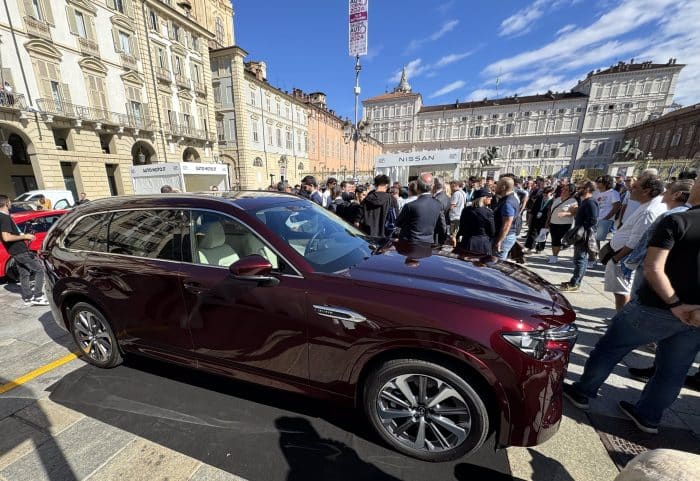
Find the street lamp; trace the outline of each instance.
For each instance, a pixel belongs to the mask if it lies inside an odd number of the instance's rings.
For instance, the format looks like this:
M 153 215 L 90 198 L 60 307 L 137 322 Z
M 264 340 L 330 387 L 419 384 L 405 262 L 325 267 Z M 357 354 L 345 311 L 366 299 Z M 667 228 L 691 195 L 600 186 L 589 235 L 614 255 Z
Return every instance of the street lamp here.
M 353 181 L 357 182 L 357 168 L 358 146 L 359 140 L 367 139 L 370 135 L 371 122 L 368 120 L 362 120 L 353 124 L 348 118 L 343 125 L 343 137 L 346 144 L 352 141 L 354 145 L 353 146 Z

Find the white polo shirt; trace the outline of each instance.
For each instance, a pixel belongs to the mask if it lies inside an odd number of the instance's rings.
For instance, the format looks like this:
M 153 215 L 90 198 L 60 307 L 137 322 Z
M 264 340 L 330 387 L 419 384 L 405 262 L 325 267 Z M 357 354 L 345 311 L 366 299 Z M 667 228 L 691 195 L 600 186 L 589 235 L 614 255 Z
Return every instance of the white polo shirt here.
M 658 216 L 667 210 L 667 206 L 662 201 L 662 194 L 640 205 L 623 225 L 614 234 L 610 242 L 613 249 L 617 251 L 626 246 L 632 249 L 634 249 L 645 232 Z

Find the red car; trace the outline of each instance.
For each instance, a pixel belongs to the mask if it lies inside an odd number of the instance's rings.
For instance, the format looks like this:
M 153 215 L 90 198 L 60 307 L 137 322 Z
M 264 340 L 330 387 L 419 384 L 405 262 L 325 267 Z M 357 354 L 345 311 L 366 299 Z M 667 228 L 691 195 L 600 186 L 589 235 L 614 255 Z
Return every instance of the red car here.
M 32 211 L 11 214 L 12 218 L 17 225 L 20 231 L 24 233 L 33 233 L 36 237 L 28 246 L 30 250 L 37 252 L 41 247 L 46 234 L 53 224 L 68 211 L 64 210 Z M 19 279 L 19 272 L 2 244 L 0 242 L 0 277 L 15 282 Z
M 235 378 L 361 407 L 378 435 L 396 450 L 426 461 L 443 461 L 474 453 L 494 430 L 500 446 L 527 446 L 544 442 L 558 430 L 562 412 L 562 386 L 570 351 L 576 338 L 575 315 L 566 299 L 540 277 L 519 265 L 416 245 L 370 238 L 312 202 L 286 194 L 254 192 L 218 196 L 181 194 L 114 198 L 90 202 L 63 217 L 48 236 L 41 254 L 46 264 L 49 299 L 55 319 L 69 331 L 89 362 L 100 367 L 117 366 L 125 354 L 137 353 Z

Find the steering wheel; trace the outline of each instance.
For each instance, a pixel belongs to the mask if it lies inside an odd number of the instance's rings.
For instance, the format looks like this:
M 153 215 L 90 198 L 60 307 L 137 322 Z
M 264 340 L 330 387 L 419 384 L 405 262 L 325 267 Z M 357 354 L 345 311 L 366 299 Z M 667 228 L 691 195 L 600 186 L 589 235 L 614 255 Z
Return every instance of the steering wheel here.
M 313 246 L 314 242 L 318 242 L 318 239 L 320 235 L 324 232 L 325 232 L 325 228 L 322 228 L 312 236 L 306 246 L 304 253 L 304 257 L 305 257 L 309 254 L 316 251 L 318 249 L 312 249 L 312 244 Z

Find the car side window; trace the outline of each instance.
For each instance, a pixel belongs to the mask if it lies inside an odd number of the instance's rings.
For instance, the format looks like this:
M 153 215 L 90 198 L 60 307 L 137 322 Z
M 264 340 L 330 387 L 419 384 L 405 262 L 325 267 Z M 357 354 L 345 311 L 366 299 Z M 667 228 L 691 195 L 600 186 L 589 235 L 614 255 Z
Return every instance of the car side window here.
M 104 232 L 104 220 L 108 214 L 96 214 L 84 217 L 66 234 L 63 240 L 63 246 L 68 249 L 89 251 L 95 249 L 95 244 L 99 237 L 101 229 Z
M 141 210 L 121 212 L 115 212 L 109 224 L 107 236 L 107 249 L 109 253 L 177 261 L 182 261 L 181 249 L 184 220 L 182 210 Z
M 192 257 L 194 262 L 199 264 L 226 267 L 246 256 L 257 254 L 266 258 L 278 272 L 284 271 L 284 265 L 274 251 L 267 246 L 253 231 L 243 224 L 226 215 L 202 211 L 192 211 Z
M 44 233 L 48 231 L 56 220 L 60 219 L 60 216 L 44 216 L 23 223 L 17 226 L 22 232 L 29 233 Z

